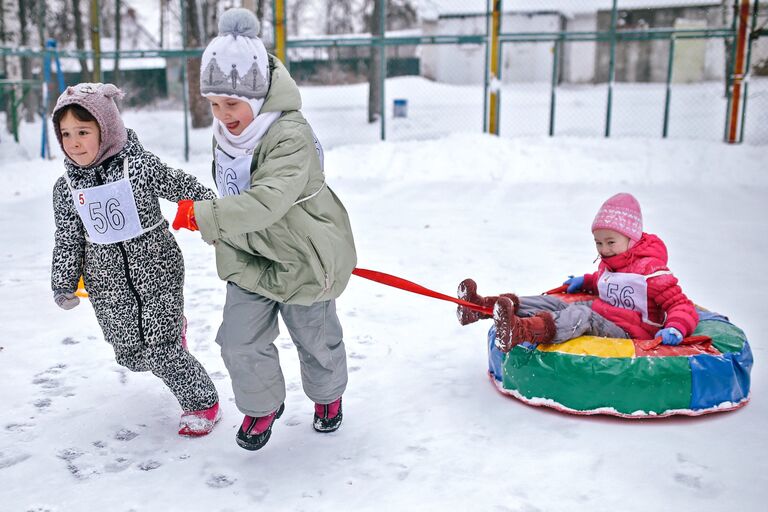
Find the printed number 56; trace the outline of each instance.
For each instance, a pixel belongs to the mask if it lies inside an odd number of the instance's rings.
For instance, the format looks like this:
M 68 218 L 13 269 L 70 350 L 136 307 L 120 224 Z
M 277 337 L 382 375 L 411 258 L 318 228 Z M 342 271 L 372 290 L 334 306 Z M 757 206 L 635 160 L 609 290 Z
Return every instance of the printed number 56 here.
M 95 230 L 100 234 L 105 233 L 109 227 L 114 230 L 121 230 L 125 225 L 125 217 L 119 208 L 120 204 L 117 199 L 111 198 L 106 203 L 104 208 L 100 202 L 89 203 L 88 207 L 90 216 Z

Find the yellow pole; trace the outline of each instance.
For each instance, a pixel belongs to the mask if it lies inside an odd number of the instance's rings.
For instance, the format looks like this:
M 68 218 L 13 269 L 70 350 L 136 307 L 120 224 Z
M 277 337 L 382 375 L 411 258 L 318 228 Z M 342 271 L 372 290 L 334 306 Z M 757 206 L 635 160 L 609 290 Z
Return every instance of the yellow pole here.
M 491 22 L 490 45 L 490 57 L 489 61 L 490 69 L 490 94 L 488 124 L 488 132 L 495 135 L 499 134 L 499 87 L 500 83 L 499 76 L 499 40 L 501 9 L 501 0 L 493 0 L 493 4 Z
M 101 76 L 100 33 L 100 13 L 99 0 L 91 0 L 90 5 L 90 16 L 91 48 L 94 52 L 93 57 L 93 71 L 92 82 L 102 82 Z
M 286 29 L 285 6 L 285 0 L 274 0 L 275 30 L 275 52 L 277 57 L 288 67 L 286 51 Z

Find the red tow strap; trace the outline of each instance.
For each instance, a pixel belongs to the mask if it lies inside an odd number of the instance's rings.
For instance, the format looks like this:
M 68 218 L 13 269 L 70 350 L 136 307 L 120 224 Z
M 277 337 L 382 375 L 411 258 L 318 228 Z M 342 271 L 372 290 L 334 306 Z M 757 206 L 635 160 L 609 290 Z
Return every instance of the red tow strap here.
M 352 270 L 352 274 L 366 279 L 410 292 L 451 302 L 464 306 L 472 310 L 480 312 L 493 317 L 493 308 L 488 308 L 437 292 L 402 278 L 381 272 L 367 269 L 356 268 Z M 687 345 L 711 343 L 711 338 L 707 336 L 690 336 L 685 338 L 681 341 L 681 345 Z M 661 345 L 662 337 L 657 338 L 648 340 L 638 340 L 641 347 L 645 350 L 651 350 Z M 558 287 L 548 291 L 544 294 L 552 294 L 565 293 L 569 285 L 562 285 Z
M 354 275 L 393 287 L 414 293 L 423 295 L 455 303 L 473 310 L 492 316 L 493 312 L 493 308 L 487 308 L 450 296 L 439 293 L 402 278 L 381 272 L 366 269 L 356 268 L 352 271 Z

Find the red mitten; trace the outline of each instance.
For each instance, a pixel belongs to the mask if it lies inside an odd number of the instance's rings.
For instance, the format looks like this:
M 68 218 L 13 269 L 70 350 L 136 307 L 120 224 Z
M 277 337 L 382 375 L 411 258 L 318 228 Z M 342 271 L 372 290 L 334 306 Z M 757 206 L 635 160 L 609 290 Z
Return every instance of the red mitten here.
M 176 230 L 183 228 L 193 231 L 197 231 L 199 229 L 194 217 L 194 201 L 185 199 L 178 202 L 178 209 L 174 220 L 172 224 L 173 229 Z

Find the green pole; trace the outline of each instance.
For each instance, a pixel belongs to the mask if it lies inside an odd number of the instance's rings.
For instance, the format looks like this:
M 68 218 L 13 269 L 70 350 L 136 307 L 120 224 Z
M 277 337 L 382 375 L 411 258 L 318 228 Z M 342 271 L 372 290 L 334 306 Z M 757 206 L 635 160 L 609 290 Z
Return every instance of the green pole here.
M 663 138 L 667 138 L 668 134 L 669 117 L 671 97 L 671 83 L 673 72 L 673 64 L 675 49 L 675 44 L 676 40 L 674 36 L 669 39 L 668 67 L 666 79 L 665 106 L 663 124 L 663 132 L 662 134 Z
M 753 5 L 753 13 L 747 53 L 745 71 L 746 77 L 744 81 L 744 94 L 742 106 L 741 126 L 740 127 L 739 142 L 743 144 L 744 135 L 746 108 L 748 97 L 749 78 L 751 75 L 750 69 L 751 65 L 751 53 L 753 42 L 757 36 L 755 35 L 757 27 L 757 15 L 759 0 L 756 0 Z
M 553 61 L 551 87 L 550 106 L 549 131 L 549 135 L 550 137 L 554 135 L 555 114 L 556 98 L 556 90 L 558 81 L 559 61 L 560 46 L 562 42 L 561 40 L 554 41 L 553 50 Z
M 385 88 L 386 76 L 386 47 L 384 43 L 386 36 L 386 0 L 378 0 L 381 2 L 380 17 L 379 21 L 380 27 L 381 39 L 379 43 L 380 61 L 380 107 L 381 113 L 380 117 L 381 121 L 381 131 L 380 136 L 382 141 L 386 139 L 386 92 Z
M 617 0 L 613 0 L 612 5 L 610 36 L 610 53 L 609 68 L 608 87 L 607 106 L 605 130 L 605 137 L 610 137 L 611 125 L 612 104 L 613 84 L 615 77 L 615 63 L 616 41 L 617 7 Z
M 184 132 L 184 153 L 185 161 L 189 162 L 189 153 L 188 102 L 188 91 L 187 74 L 188 58 L 185 56 L 182 61 L 182 85 Z M 186 50 L 187 38 L 186 15 L 185 13 L 186 5 L 186 0 L 180 0 L 180 12 L 182 31 L 182 47 Z

